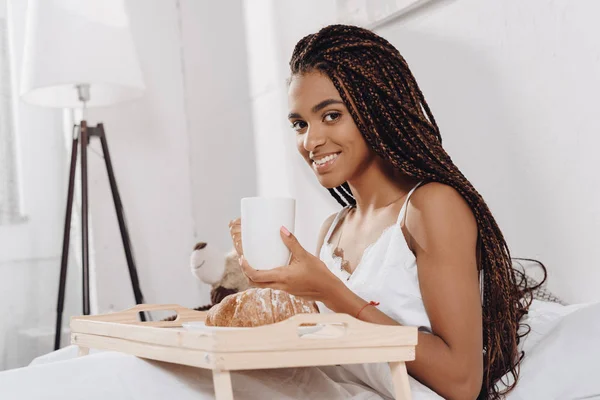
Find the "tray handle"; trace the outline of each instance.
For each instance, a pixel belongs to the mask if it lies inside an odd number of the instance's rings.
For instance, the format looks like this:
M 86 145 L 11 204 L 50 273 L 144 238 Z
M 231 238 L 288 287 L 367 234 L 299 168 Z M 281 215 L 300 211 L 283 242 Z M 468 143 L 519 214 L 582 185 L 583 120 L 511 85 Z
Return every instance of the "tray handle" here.
M 344 324 L 352 327 L 369 326 L 374 325 L 355 318 L 348 314 L 344 313 L 299 313 L 283 321 L 282 324 L 288 324 L 298 326 L 301 324 L 330 323 L 334 324 Z
M 268 334 L 283 338 L 290 343 L 300 343 L 299 341 L 316 339 L 333 340 L 344 338 L 344 340 L 363 341 L 367 341 L 371 343 L 379 341 L 378 337 L 392 337 L 397 341 L 402 341 L 407 345 L 416 345 L 418 341 L 418 332 L 416 327 L 410 326 L 385 325 L 366 322 L 344 313 L 299 313 L 285 320 L 270 326 L 265 326 L 257 328 L 271 329 Z M 306 332 L 302 335 L 297 329 L 306 324 L 323 324 L 322 328 L 314 332 Z M 334 325 L 343 325 L 341 329 Z M 264 334 L 268 333 L 265 329 Z
M 364 322 L 344 313 L 325 313 L 321 314 L 315 313 L 301 313 L 294 316 L 274 325 L 279 325 L 278 329 L 281 334 L 298 338 L 298 329 L 303 325 L 323 324 L 325 329 L 331 325 L 342 325 L 343 331 L 338 330 L 333 332 L 329 329 L 328 333 L 333 333 L 332 338 L 346 335 L 350 330 L 354 333 L 363 331 L 370 332 L 374 329 L 380 328 L 380 325 Z

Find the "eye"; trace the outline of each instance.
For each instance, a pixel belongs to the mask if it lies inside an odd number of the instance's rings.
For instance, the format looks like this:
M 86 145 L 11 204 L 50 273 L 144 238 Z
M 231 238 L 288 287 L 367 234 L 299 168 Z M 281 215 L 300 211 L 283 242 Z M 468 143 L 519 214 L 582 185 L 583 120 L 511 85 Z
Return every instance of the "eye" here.
M 333 122 L 341 117 L 341 113 L 337 112 L 329 112 L 331 113 L 327 113 L 324 117 L 324 120 L 327 122 Z
M 295 130 L 297 132 L 305 128 L 306 127 L 306 123 L 305 122 L 300 120 L 296 120 L 291 123 L 291 128 Z

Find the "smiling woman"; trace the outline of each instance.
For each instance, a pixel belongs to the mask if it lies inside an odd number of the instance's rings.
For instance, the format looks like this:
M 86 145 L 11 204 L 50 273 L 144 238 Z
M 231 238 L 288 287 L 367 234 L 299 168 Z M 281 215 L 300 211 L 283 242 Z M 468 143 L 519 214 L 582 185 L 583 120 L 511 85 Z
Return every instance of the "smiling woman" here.
M 388 41 L 368 30 L 354 26 L 332 25 L 305 37 L 297 43 L 292 56 L 288 95 L 290 112 L 288 118 L 296 134 L 298 151 L 313 170 L 320 184 L 330 192 L 344 208 L 324 221 L 318 245 L 319 257 L 311 257 L 283 227 L 282 238 L 292 250 L 291 267 L 257 272 L 242 258 L 243 270 L 256 285 L 280 289 L 318 301 L 322 312 L 349 313 L 371 323 L 419 325 L 421 329 L 416 360 L 408 365 L 409 373 L 443 398 L 497 398 L 502 394 L 496 383 L 506 374 L 511 375 L 514 388 L 521 359 L 518 348 L 520 323 L 530 304 L 531 288 L 518 281 L 505 240 L 484 200 L 453 162 L 442 146 L 440 131 L 425 99 L 404 58 Z M 353 371 L 366 380 L 380 374 L 366 365 Z

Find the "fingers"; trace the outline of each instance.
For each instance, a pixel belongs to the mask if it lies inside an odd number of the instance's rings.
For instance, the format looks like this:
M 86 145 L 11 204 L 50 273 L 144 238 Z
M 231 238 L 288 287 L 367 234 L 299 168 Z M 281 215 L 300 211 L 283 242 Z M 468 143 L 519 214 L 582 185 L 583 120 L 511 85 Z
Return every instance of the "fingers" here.
M 257 282 L 252 282 L 252 286 L 258 288 L 268 288 L 276 290 L 288 291 L 288 289 L 286 285 L 270 282 L 265 283 Z
M 229 222 L 229 227 L 230 233 L 240 233 L 241 231 L 241 219 L 239 218 L 236 219 Z
M 251 267 L 243 255 L 240 259 L 240 265 L 245 275 L 257 286 L 260 284 L 273 284 L 280 285 L 285 283 L 288 276 L 288 271 L 287 267 L 280 267 L 272 269 L 266 270 L 257 270 Z
M 282 239 L 284 243 L 288 248 L 291 252 L 294 257 L 298 259 L 306 253 L 306 251 L 300 244 L 295 236 L 291 233 L 289 231 L 286 227 L 282 226 L 280 230 L 280 234 Z
M 241 219 L 237 218 L 229 222 L 230 235 L 232 239 L 233 244 L 238 255 L 243 255 L 243 250 L 241 236 Z

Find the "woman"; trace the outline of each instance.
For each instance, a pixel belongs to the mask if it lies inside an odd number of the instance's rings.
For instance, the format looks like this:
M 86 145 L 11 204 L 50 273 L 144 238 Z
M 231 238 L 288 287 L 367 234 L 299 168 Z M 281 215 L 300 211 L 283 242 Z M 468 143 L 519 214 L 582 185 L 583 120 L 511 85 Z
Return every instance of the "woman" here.
M 393 46 L 370 31 L 350 26 L 332 25 L 300 40 L 293 53 L 289 86 L 290 122 L 296 136 L 299 151 L 320 181 L 345 208 L 325 221 L 318 240 L 318 258 L 307 252 L 283 226 L 282 238 L 293 254 L 291 265 L 266 271 L 256 271 L 244 260 L 239 238 L 240 220 L 229 224 L 243 270 L 256 286 L 280 289 L 317 301 L 322 312 L 347 313 L 365 321 L 382 324 L 406 324 L 420 327 L 416 360 L 408 363 L 413 399 L 447 399 L 498 398 L 500 391 L 495 385 L 504 374 L 516 381 L 520 359 L 517 346 L 519 322 L 527 310 L 527 289 L 517 284 L 506 243 L 484 201 L 443 150 L 438 127 L 405 61 Z M 144 360 L 121 353 L 104 352 L 73 359 L 76 349 L 71 347 L 37 360 L 34 366 L 0 373 L 0 392 L 7 398 L 32 399 L 85 398 L 90 400 L 112 398 L 144 399 L 176 397 L 180 400 L 214 399 L 211 371 Z M 235 399 L 387 399 L 393 396 L 390 372 L 386 364 L 368 364 L 233 372 L 232 379 Z
M 344 209 L 323 222 L 316 257 L 309 254 L 283 226 L 281 236 L 292 252 L 291 266 L 264 271 L 254 270 L 243 258 L 239 237 L 240 220 L 230 223 L 233 239 L 244 271 L 255 286 L 279 289 L 317 301 L 322 312 L 349 313 L 369 323 L 420 325 L 416 360 L 407 364 L 409 374 L 440 395 L 448 399 L 497 398 L 500 393 L 494 384 L 508 372 L 516 383 L 520 360 L 518 327 L 529 305 L 524 299 L 527 288 L 517 283 L 506 243 L 485 202 L 444 151 L 438 126 L 407 64 L 398 51 L 384 39 L 367 30 L 351 26 L 333 25 L 300 40 L 292 54 L 289 87 L 290 123 L 296 135 L 298 151 L 313 170 L 320 184 L 328 189 Z

